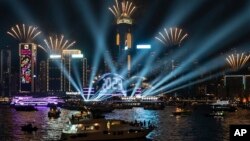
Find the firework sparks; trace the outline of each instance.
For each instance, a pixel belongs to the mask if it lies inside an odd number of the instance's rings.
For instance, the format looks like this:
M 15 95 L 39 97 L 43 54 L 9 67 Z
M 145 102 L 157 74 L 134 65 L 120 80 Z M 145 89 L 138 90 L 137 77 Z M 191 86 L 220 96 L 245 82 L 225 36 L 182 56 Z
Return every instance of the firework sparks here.
M 40 45 L 38 46 L 40 47 L 48 53 L 51 54 L 61 54 L 62 52 L 62 50 L 71 48 L 76 42 L 75 41 L 71 42 L 70 42 L 67 40 L 65 40 L 63 35 L 61 35 L 58 39 L 58 37 L 56 34 L 55 36 L 51 36 L 47 39 L 44 40 L 46 47 L 44 47 Z
M 250 57 L 250 55 L 246 55 L 243 53 L 241 54 L 232 54 L 227 56 L 226 59 L 227 62 L 233 70 L 237 70 L 243 67 L 249 59 Z
M 27 42 L 25 43 L 32 42 L 34 38 L 38 36 L 41 32 L 42 31 L 38 31 L 38 28 L 33 26 L 27 26 L 24 24 L 20 25 L 16 25 L 12 27 L 11 28 L 7 33 L 8 34 L 14 38 L 22 42 Z
M 164 28 L 164 32 L 162 33 L 163 32 L 159 32 L 159 35 L 155 37 L 156 39 L 162 43 L 167 46 L 171 46 L 180 45 L 182 41 L 186 38 L 187 38 L 188 34 L 184 32 L 183 31 L 182 29 L 178 28 L 170 28 L 168 29 Z
M 116 4 L 111 7 L 109 7 L 109 9 L 113 14 L 116 18 L 120 18 L 122 16 L 130 17 L 136 8 L 137 7 L 133 6 L 133 3 L 128 1 L 124 1 L 119 4 L 118 1 L 119 0 L 115 0 L 115 2 Z

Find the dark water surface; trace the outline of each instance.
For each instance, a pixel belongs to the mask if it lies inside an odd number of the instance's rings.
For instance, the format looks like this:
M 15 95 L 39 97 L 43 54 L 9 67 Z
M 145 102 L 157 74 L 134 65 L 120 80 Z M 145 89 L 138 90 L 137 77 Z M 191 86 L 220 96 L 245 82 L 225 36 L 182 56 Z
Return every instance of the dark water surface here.
M 111 113 L 106 114 L 105 117 L 109 119 L 121 119 L 129 121 L 135 121 L 135 119 L 138 121 L 147 121 L 149 120 L 158 127 L 154 131 L 149 134 L 147 138 L 156 141 L 220 141 L 229 140 L 229 124 L 250 124 L 250 111 L 244 110 L 239 110 L 234 113 L 228 113 L 225 118 L 217 118 L 209 117 L 205 116 L 206 112 L 204 108 L 200 107 L 196 108 L 190 116 L 182 117 L 176 117 L 171 115 L 172 111 L 174 111 L 175 107 L 167 107 L 163 110 L 156 111 L 154 110 L 145 110 L 142 108 L 137 108 L 122 110 L 115 110 Z M 72 114 L 73 111 L 66 110 L 62 109 L 61 117 L 57 119 L 49 119 L 47 115 L 49 108 L 45 107 L 39 108 L 39 111 L 33 112 L 18 112 L 11 108 L 7 106 L 0 106 L 0 141 L 48 141 L 59 140 L 61 135 L 62 128 L 64 123 L 68 121 L 68 115 Z M 39 128 L 37 132 L 32 134 L 21 131 L 21 125 L 31 121 Z

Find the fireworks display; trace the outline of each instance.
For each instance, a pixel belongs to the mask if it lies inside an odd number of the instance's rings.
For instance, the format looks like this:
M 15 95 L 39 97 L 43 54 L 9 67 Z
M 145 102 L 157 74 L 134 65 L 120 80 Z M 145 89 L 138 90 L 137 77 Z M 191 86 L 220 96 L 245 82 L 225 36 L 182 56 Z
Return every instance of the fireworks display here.
M 115 2 L 116 4 L 111 7 L 109 7 L 109 10 L 113 13 L 116 18 L 118 18 L 122 16 L 128 17 L 132 16 L 131 15 L 134 11 L 136 7 L 132 5 L 134 4 L 133 3 L 128 1 L 125 1 L 121 2 L 121 4 L 118 3 L 118 0 L 115 0 Z
M 159 32 L 159 35 L 155 37 L 158 40 L 162 43 L 167 46 L 173 46 L 177 45 L 179 46 L 184 39 L 187 38 L 188 34 L 184 32 L 183 31 L 182 29 L 178 28 L 170 28 L 168 29 L 164 28 L 164 32 L 162 33 L 163 32 Z
M 23 42 L 27 43 L 32 42 L 34 38 L 38 36 L 41 32 L 42 31 L 39 31 L 37 27 L 31 26 L 27 26 L 24 24 L 20 25 L 16 25 L 12 27 L 11 28 L 7 33 L 8 34 L 21 42 Z
M 246 55 L 243 53 L 241 54 L 232 54 L 227 56 L 226 59 L 227 62 L 233 70 L 237 70 L 243 67 L 249 59 L 250 57 L 250 55 Z
M 71 42 L 70 42 L 67 40 L 65 40 L 63 35 L 62 34 L 59 38 L 56 34 L 55 36 L 51 36 L 47 39 L 44 40 L 44 41 L 46 45 L 46 47 L 44 47 L 40 45 L 38 46 L 40 47 L 48 53 L 51 54 L 61 54 L 62 52 L 62 50 L 67 49 L 68 49 L 73 46 L 76 42 L 75 41 Z

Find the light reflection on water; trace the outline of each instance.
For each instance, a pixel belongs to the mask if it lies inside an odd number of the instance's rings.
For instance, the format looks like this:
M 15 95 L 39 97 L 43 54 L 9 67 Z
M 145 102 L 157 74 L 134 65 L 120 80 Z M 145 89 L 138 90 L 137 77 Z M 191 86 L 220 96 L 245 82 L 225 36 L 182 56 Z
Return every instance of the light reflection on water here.
M 135 121 L 135 119 L 138 121 L 150 121 L 158 127 L 148 135 L 148 138 L 159 141 L 172 141 L 170 140 L 179 141 L 200 141 L 213 140 L 217 141 L 225 140 L 229 140 L 229 134 L 228 136 L 229 128 L 229 124 L 250 124 L 250 111 L 244 110 L 240 110 L 234 113 L 228 113 L 224 119 L 217 119 L 209 117 L 204 116 L 206 112 L 203 108 L 199 108 L 195 109 L 191 116 L 183 117 L 176 117 L 171 114 L 175 107 L 167 107 L 163 110 L 156 111 L 152 110 L 145 110 L 142 108 L 137 108 L 121 110 L 115 110 L 111 113 L 106 114 L 105 117 L 108 119 L 120 119 L 128 121 Z M 62 109 L 61 117 L 57 119 L 49 119 L 47 115 L 49 108 L 45 107 L 43 108 L 39 108 L 39 111 L 35 112 L 18 112 L 13 109 L 6 106 L 0 106 L 0 141 L 48 141 L 59 140 L 61 135 L 62 128 L 64 123 L 68 121 L 68 116 L 72 114 L 75 111 L 71 111 Z M 32 134 L 26 133 L 21 131 L 21 125 L 31 121 L 39 128 L 37 132 Z

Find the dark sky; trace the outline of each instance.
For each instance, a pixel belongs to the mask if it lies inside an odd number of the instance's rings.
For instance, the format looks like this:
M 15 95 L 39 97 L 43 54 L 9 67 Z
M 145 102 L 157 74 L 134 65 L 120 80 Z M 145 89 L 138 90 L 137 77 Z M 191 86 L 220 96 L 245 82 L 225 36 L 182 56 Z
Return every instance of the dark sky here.
M 136 11 L 133 16 L 135 22 L 134 29 L 134 38 L 136 43 L 150 43 L 154 40 L 154 36 L 165 27 L 179 27 L 184 29 L 189 35 L 189 40 L 192 44 L 196 43 L 194 47 L 199 48 L 204 45 L 203 42 L 209 42 L 208 38 L 215 37 L 220 33 L 228 30 L 231 28 L 230 24 L 236 24 L 233 20 L 241 20 L 243 21 L 239 26 L 235 27 L 234 31 L 227 33 L 228 34 L 226 39 L 222 38 L 220 42 L 225 42 L 221 51 L 231 48 L 249 43 L 250 38 L 249 15 L 245 9 L 250 9 L 249 1 L 245 0 L 174 0 L 132 0 L 137 7 Z M 112 48 L 114 39 L 113 33 L 115 32 L 114 18 L 110 11 L 108 11 L 108 6 L 114 4 L 114 0 L 0 0 L 0 47 L 10 46 L 12 48 L 16 48 L 18 42 L 5 33 L 10 27 L 16 24 L 24 23 L 28 25 L 37 25 L 45 37 L 51 34 L 63 34 L 70 40 L 74 40 L 77 42 L 75 47 L 80 49 L 91 59 L 95 52 L 95 48 L 98 36 L 103 33 L 103 37 L 109 48 Z M 41 40 L 36 41 L 41 44 Z M 246 17 L 240 15 L 248 15 Z

